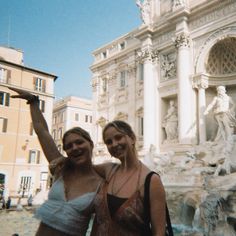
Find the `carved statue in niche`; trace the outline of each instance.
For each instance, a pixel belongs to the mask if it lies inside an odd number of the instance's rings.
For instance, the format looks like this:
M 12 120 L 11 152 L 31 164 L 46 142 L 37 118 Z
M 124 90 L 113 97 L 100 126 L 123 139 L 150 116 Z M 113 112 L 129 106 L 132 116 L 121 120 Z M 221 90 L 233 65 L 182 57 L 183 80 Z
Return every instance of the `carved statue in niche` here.
M 170 100 L 169 105 L 169 109 L 168 107 L 167 113 L 164 118 L 162 125 L 164 127 L 166 134 L 166 138 L 165 142 L 177 142 L 178 136 L 178 117 L 177 108 L 176 108 L 174 100 Z
M 231 97 L 226 94 L 226 90 L 224 86 L 218 86 L 217 89 L 217 96 L 214 97 L 212 101 L 205 110 L 204 115 L 206 115 L 213 109 L 214 117 L 218 125 L 217 136 L 216 134 L 215 141 L 217 141 L 221 140 L 228 141 L 232 139 L 233 132 L 233 128 L 236 126 L 235 111 L 235 104 Z
M 136 5 L 140 8 L 141 18 L 144 24 L 149 25 L 151 20 L 150 18 L 151 14 L 151 5 L 150 0 L 144 0 L 141 2 L 140 0 L 136 0 Z
M 213 153 L 210 161 L 209 159 L 209 164 L 217 164 L 217 168 L 214 175 L 218 175 L 222 172 L 229 174 L 236 171 L 236 161 L 235 157 L 236 153 L 236 148 L 233 135 L 233 130 L 236 126 L 235 111 L 235 104 L 231 97 L 226 94 L 226 90 L 224 86 L 219 86 L 216 88 L 217 92 L 217 96 L 214 97 L 212 101 L 205 110 L 204 115 L 208 115 L 209 111 L 213 110 L 214 116 L 218 126 L 216 136 L 214 140 L 213 144 L 209 144 Z

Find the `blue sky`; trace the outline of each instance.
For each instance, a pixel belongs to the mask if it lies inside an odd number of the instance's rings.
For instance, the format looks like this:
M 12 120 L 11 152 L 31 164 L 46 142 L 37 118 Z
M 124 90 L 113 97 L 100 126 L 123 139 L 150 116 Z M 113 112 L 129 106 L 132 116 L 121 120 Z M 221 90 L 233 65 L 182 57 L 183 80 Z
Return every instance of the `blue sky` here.
M 96 49 L 140 26 L 141 22 L 139 14 L 139 10 L 135 3 L 135 0 L 38 0 L 2 0 L 0 11 L 0 45 L 21 49 L 24 53 L 24 65 L 57 75 L 58 78 L 55 84 L 55 94 L 56 98 L 72 95 L 88 98 L 92 98 L 91 81 L 91 72 L 89 68 L 93 61 L 92 52 Z

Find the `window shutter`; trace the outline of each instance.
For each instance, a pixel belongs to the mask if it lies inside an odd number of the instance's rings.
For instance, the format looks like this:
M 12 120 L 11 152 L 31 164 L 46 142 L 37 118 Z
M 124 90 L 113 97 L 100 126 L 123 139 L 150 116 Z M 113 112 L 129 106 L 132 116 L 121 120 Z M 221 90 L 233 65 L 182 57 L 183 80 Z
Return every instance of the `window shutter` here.
M 3 131 L 2 129 L 3 132 L 7 132 L 7 121 L 8 121 L 5 117 L 3 120 Z
M 41 111 L 44 112 L 45 112 L 45 101 L 43 100 L 41 100 Z
M 31 163 L 31 160 L 32 150 L 29 150 L 29 152 L 28 163 Z
M 11 70 L 7 70 L 7 74 L 6 81 L 8 84 L 10 82 L 11 74 Z
M 37 154 L 37 159 L 36 163 L 39 164 L 40 164 L 40 151 L 38 149 Z
M 46 90 L 46 81 L 44 80 L 42 80 L 42 91 L 45 92 Z
M 34 132 L 32 121 L 30 124 L 30 135 L 33 135 L 33 130 Z
M 10 96 L 10 94 L 9 93 L 5 93 L 5 106 L 9 106 Z
M 36 90 L 37 90 L 36 86 L 37 78 L 38 77 L 33 77 L 33 89 Z

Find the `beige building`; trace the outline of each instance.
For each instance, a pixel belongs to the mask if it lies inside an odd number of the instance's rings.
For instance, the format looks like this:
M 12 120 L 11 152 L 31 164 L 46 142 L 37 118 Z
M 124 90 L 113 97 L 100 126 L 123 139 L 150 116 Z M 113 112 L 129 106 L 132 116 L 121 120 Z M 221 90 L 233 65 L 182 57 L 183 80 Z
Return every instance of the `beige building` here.
M 53 114 L 52 135 L 54 140 L 59 150 L 63 153 L 62 146 L 62 137 L 65 132 L 66 131 L 71 128 L 78 126 L 84 129 L 89 132 L 92 137 L 92 126 L 93 122 L 92 115 L 92 101 L 88 99 L 76 97 L 74 96 L 69 96 L 62 99 L 55 101 L 53 109 Z
M 93 74 L 92 85 L 93 89 L 94 117 L 97 128 L 95 129 L 98 146 L 103 149 L 101 131 L 106 123 L 114 119 L 121 119 L 129 122 L 137 134 L 138 148 L 145 153 L 154 145 L 157 152 L 164 152 L 169 150 L 180 151 L 189 150 L 192 146 L 210 140 L 211 132 L 218 127 L 212 117 L 205 117 L 203 113 L 205 108 L 214 95 L 216 86 L 224 85 L 231 96 L 236 100 L 236 50 L 236 0 L 184 0 L 178 1 L 144 0 L 136 2 L 139 8 L 143 24 L 132 31 L 99 48 L 93 52 L 94 62 L 91 68 Z M 175 111 L 169 124 L 168 113 Z
M 29 109 L 29 105 L 27 105 L 25 100 L 17 99 L 13 99 L 9 96 L 16 93 L 8 89 L 8 87 L 24 89 L 34 94 L 39 96 L 41 109 L 51 130 L 54 91 L 54 81 L 58 78 L 55 75 L 24 66 L 23 61 L 23 52 L 12 48 L 0 47 L 0 174 L 1 192 L 6 196 L 19 196 L 33 194 L 40 189 L 46 189 L 48 173 L 48 163 L 42 151 L 36 135 L 33 130 Z

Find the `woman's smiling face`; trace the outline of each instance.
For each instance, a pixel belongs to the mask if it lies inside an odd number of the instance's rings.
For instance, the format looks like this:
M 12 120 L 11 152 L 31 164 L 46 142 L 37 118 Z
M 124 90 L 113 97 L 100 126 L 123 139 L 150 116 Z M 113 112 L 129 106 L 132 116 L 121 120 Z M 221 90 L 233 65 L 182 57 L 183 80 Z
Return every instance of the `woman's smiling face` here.
M 115 127 L 109 126 L 104 133 L 104 141 L 110 154 L 114 157 L 117 158 L 122 161 L 122 159 L 124 159 L 130 151 L 132 148 L 134 144 L 134 140 L 131 138 L 126 134 L 125 133 L 118 130 Z
M 64 145 L 64 149 L 67 154 L 67 155 L 75 164 L 79 164 L 90 161 L 91 163 L 92 151 L 93 148 L 90 142 L 78 134 L 73 133 L 69 133 L 65 139 Z

